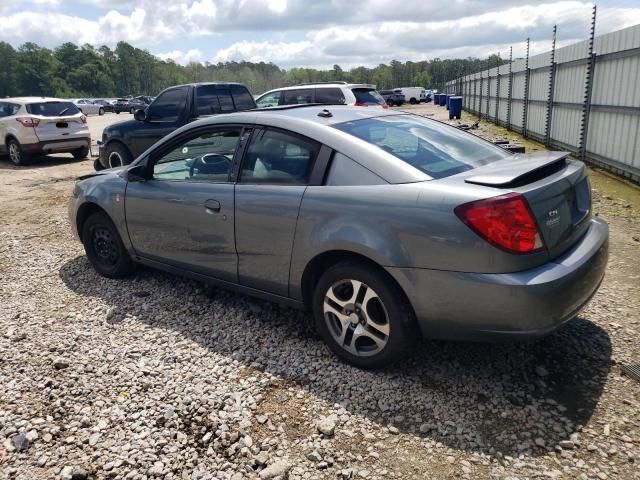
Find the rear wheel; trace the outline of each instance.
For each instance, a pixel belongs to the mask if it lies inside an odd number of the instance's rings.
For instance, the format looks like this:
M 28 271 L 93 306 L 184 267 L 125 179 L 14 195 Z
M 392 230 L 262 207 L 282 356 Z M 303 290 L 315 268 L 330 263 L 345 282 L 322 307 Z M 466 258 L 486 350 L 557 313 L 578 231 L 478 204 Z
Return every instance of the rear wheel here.
M 89 148 L 85 146 L 77 149 L 72 152 L 71 152 L 74 158 L 80 160 L 80 159 L 84 159 L 88 156 L 89 152 Z
M 118 232 L 114 224 L 106 214 L 102 212 L 98 212 L 91 215 L 85 222 L 82 229 L 82 240 L 86 254 L 90 262 L 97 272 L 106 277 L 111 278 L 121 278 L 130 274 L 133 270 L 133 263 L 123 244 Z
M 119 111 L 115 111 L 116 114 L 120 114 L 122 112 Z
M 416 99 L 415 98 L 411 98 L 410 100 L 410 104 L 414 105 L 418 103 Z
M 7 143 L 7 147 L 10 160 L 14 165 L 21 166 L 26 165 L 31 161 L 31 157 L 23 152 L 21 147 L 19 143 L 16 139 L 10 139 Z
M 317 328 L 324 340 L 335 354 L 352 364 L 362 368 L 375 368 L 387 365 L 403 357 L 408 352 L 415 322 L 412 310 L 401 291 L 378 268 L 363 263 L 345 262 L 331 267 L 322 275 L 315 288 L 313 300 L 313 310 Z
M 94 161 L 94 169 L 95 171 L 99 171 L 104 170 L 105 167 L 101 164 L 98 158 L 97 157 Z
M 127 148 L 122 144 L 118 142 L 112 142 L 107 145 L 105 153 L 106 163 L 108 168 L 112 168 L 130 164 L 133 159 L 131 154 Z
M 100 116 L 104 115 L 105 111 L 104 108 L 101 107 L 98 112 L 99 116 Z

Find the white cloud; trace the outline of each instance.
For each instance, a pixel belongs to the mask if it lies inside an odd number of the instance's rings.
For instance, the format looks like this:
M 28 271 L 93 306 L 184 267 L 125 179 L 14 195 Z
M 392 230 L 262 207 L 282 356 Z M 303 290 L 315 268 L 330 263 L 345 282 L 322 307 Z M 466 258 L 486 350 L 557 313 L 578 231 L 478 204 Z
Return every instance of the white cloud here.
M 371 65 L 392 60 L 419 60 L 437 57 L 483 56 L 498 51 L 505 55 L 509 45 L 514 45 L 514 55 L 522 56 L 525 37 L 531 37 L 533 53 L 548 50 L 553 25 L 558 24 L 558 40 L 563 43 L 584 39 L 588 35 L 592 3 L 570 0 L 536 4 L 530 0 L 431 0 L 427 9 L 423 0 L 404 0 L 401 5 L 395 0 L 328 0 L 321 2 L 309 0 L 172 0 L 160 6 L 157 0 L 74 0 L 96 8 L 96 20 L 90 20 L 74 14 L 66 0 L 26 0 L 22 7 L 0 0 L 0 39 L 17 46 L 29 40 L 51 48 L 66 42 L 115 45 L 119 40 L 157 52 L 159 43 L 165 52 L 157 55 L 181 63 L 210 59 L 216 62 L 233 60 L 270 61 L 282 66 L 312 66 L 331 67 L 335 62 L 346 68 L 359 65 Z M 598 13 L 597 34 L 640 23 L 640 8 L 615 8 L 600 4 Z M 211 48 L 230 31 L 245 38 L 216 51 L 207 50 L 201 40 L 194 49 L 195 40 L 207 36 Z
M 164 60 L 171 60 L 182 65 L 186 65 L 192 62 L 201 62 L 203 59 L 203 52 L 197 49 L 191 49 L 186 52 L 179 50 L 174 50 L 169 52 L 156 54 L 156 56 Z

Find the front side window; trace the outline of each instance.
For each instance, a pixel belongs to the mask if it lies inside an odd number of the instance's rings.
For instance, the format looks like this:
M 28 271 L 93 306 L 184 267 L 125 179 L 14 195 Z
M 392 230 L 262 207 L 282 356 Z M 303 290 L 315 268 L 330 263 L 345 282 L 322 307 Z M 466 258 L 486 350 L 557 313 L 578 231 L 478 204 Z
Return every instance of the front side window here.
M 185 88 L 178 88 L 163 92 L 153 104 L 149 106 L 147 116 L 150 121 L 173 122 L 177 121 L 182 114 L 186 105 L 187 89 Z
M 359 120 L 337 124 L 336 128 L 375 145 L 433 178 L 443 178 L 507 158 L 511 155 L 504 150 L 468 133 L 441 123 L 412 115 L 393 115 Z
M 252 141 L 245 158 L 242 168 L 240 182 L 247 183 L 283 184 L 302 185 L 307 183 L 314 161 L 319 149 L 319 144 L 308 139 L 289 133 L 273 130 L 264 130 Z
M 153 179 L 169 181 L 203 181 L 216 183 L 227 182 L 237 147 L 240 134 L 240 128 L 235 127 L 213 131 L 187 140 L 160 156 L 153 166 Z
M 283 98 L 282 105 L 289 105 L 304 104 L 313 103 L 313 89 L 295 89 L 293 90 L 285 90 L 282 92 Z
M 258 108 L 264 108 L 276 106 L 279 104 L 280 97 L 281 95 L 281 91 L 275 91 L 264 95 L 256 101 Z
M 251 94 L 245 86 L 239 85 L 230 85 L 230 89 L 232 94 L 235 107 L 237 111 L 242 111 L 256 108 L 255 102 Z

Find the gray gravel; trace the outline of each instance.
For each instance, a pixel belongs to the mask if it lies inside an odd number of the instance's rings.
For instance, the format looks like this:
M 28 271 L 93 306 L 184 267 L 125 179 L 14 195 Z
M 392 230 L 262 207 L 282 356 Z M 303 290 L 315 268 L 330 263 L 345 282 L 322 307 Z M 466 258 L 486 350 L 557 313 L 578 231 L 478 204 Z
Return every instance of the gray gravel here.
M 609 271 L 602 288 L 586 311 L 556 334 L 532 343 L 489 345 L 425 341 L 407 362 L 372 373 L 339 362 L 318 339 L 307 314 L 220 290 L 209 291 L 199 283 L 144 268 L 127 280 L 110 280 L 97 276 L 67 229 L 65 197 L 72 183 L 66 177 L 86 171 L 88 162 L 46 167 L 55 181 L 43 180 L 37 168 L 39 188 L 33 189 L 34 176 L 8 167 L 0 161 L 0 181 L 11 185 L 16 197 L 0 194 L 0 479 L 323 479 L 524 478 L 640 479 L 640 384 L 620 374 L 620 363 L 639 362 L 640 282 L 636 266 L 640 261 L 640 220 L 611 216 L 612 244 Z M 612 200 L 596 195 L 596 211 L 609 212 Z M 465 301 L 463 292 L 451 301 Z

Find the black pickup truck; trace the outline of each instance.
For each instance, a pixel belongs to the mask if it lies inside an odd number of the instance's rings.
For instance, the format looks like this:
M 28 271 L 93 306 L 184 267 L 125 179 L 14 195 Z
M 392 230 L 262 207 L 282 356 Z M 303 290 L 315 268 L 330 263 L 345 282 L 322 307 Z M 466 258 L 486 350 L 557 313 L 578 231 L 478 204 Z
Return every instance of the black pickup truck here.
M 170 87 L 161 92 L 153 102 L 143 110 L 136 111 L 134 115 L 135 119 L 110 125 L 104 129 L 99 146 L 99 156 L 94 163 L 94 169 L 99 170 L 129 164 L 139 155 L 161 138 L 180 127 L 200 117 L 256 108 L 254 99 L 247 87 L 239 83 L 213 82 L 211 83 L 196 83 Z

